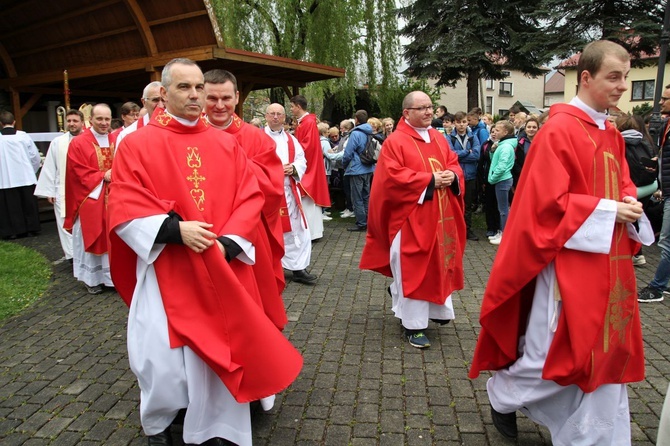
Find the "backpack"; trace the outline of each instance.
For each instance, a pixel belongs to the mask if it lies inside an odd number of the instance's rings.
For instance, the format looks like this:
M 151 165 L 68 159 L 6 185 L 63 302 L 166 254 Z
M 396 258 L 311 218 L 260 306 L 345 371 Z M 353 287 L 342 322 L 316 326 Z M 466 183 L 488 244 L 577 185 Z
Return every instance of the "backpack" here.
M 358 153 L 360 160 L 362 164 L 368 166 L 373 165 L 377 162 L 382 145 L 379 140 L 375 138 L 370 134 L 366 134 L 367 138 L 365 146 L 362 151 Z
M 525 161 L 525 157 L 524 146 L 525 138 L 521 137 L 518 141 L 518 143 L 515 149 L 515 162 L 512 169 L 513 183 L 515 185 L 517 184 Z

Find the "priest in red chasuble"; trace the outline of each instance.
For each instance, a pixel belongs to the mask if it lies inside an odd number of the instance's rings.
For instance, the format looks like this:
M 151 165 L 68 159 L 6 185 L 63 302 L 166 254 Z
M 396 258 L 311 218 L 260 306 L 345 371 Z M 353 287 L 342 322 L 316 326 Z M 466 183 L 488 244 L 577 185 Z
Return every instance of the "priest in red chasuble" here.
M 548 428 L 554 444 L 588 444 L 599 445 L 630 444 L 631 436 L 626 383 L 644 379 L 644 360 L 635 276 L 631 259 L 641 243 L 653 243 L 653 234 L 636 198 L 636 189 L 630 180 L 623 137 L 607 120 L 607 108 L 614 107 L 627 89 L 630 60 L 626 50 L 613 42 L 597 41 L 588 45 L 580 55 L 577 70 L 580 91 L 569 103 L 551 106 L 550 118 L 537 134 L 519 182 L 503 240 L 494 262 L 483 300 L 480 318 L 481 328 L 470 373 L 475 379 L 483 369 L 497 371 L 487 383 L 493 422 L 502 435 L 517 437 L 516 411 L 520 410 L 530 418 Z
M 100 103 L 91 108 L 90 127 L 70 141 L 67 154 L 65 181 L 66 201 L 65 199 L 66 214 L 64 222 L 64 229 L 73 235 L 73 268 L 74 276 L 85 284 L 89 294 L 102 294 L 102 286 L 113 287 L 107 252 L 107 205 L 112 163 L 115 151 L 115 137 L 109 133 L 111 122 L 111 110 L 109 105 Z
M 258 287 L 264 310 L 280 329 L 286 325 L 287 319 L 281 294 L 285 286 L 285 281 L 281 260 L 284 254 L 283 234 L 279 213 L 283 196 L 283 175 L 282 164 L 276 153 L 276 143 L 261 129 L 246 123 L 235 114 L 235 108 L 240 100 L 235 76 L 226 70 L 216 69 L 205 72 L 205 110 L 208 122 L 214 127 L 234 136 L 251 161 L 250 167 L 255 174 L 264 197 L 264 202 L 261 218 L 262 225 L 257 226 L 256 246 L 256 263 L 252 268 L 247 265 L 236 265 L 246 267 L 241 271 L 236 271 L 245 287 Z
M 329 192 L 319 134 L 316 115 L 307 112 L 307 99 L 301 95 L 296 95 L 290 99 L 292 115 L 297 119 L 298 124 L 295 130 L 295 137 L 303 148 L 307 164 L 307 169 L 298 186 L 302 196 L 302 204 L 310 235 L 312 240 L 320 239 L 323 235 L 323 220 L 322 209 L 331 205 Z
M 275 394 L 290 385 L 301 369 L 303 359 L 264 311 L 258 296 L 244 287 L 233 270 L 234 262 L 254 264 L 256 238 L 264 199 L 248 157 L 233 137 L 211 127 L 202 114 L 204 103 L 204 77 L 199 67 L 189 59 L 174 59 L 164 67 L 160 92 L 167 109 L 157 108 L 148 125 L 124 138 L 116 157 L 110 199 L 110 254 L 112 271 L 120 295 L 129 304 L 128 337 L 129 364 L 138 379 L 141 392 L 140 418 L 150 444 L 169 444 L 171 437 L 170 425 L 181 408 L 186 408 L 183 430 L 183 443 L 196 444 L 224 439 L 239 445 L 252 445 L 249 402 L 258 400 L 270 406 Z
M 397 130 L 386 139 L 381 150 L 370 198 L 367 237 L 359 268 L 376 271 L 394 279 L 389 291 L 392 297 L 395 316 L 401 319 L 409 343 L 416 348 L 428 348 L 431 344 L 425 332 L 430 320 L 442 325 L 455 318 L 451 293 L 463 288 L 463 272 L 462 261 L 466 237 L 463 207 L 464 178 L 455 153 L 451 150 L 444 136 L 430 126 L 433 110 L 430 97 L 422 92 L 416 91 L 407 95 L 403 102 L 403 118 L 398 122 Z

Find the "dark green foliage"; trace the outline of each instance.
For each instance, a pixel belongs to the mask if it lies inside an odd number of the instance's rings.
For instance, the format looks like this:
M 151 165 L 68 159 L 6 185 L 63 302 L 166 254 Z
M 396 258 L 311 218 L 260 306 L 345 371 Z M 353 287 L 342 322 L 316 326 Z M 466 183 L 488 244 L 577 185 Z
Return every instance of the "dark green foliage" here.
M 666 1 L 642 0 L 572 0 L 568 2 L 559 0 L 543 0 L 537 3 L 538 7 L 534 16 L 547 22 L 546 34 L 554 44 L 554 52 L 561 57 L 566 57 L 582 49 L 585 44 L 591 41 L 603 39 L 617 42 L 626 48 L 631 54 L 634 66 L 644 64 L 645 60 L 638 60 L 642 54 L 654 54 L 658 46 Z
M 454 86 L 461 78 L 468 78 L 468 107 L 477 106 L 477 80 L 481 78 L 504 79 L 503 70 L 516 69 L 530 76 L 543 76 L 542 66 L 551 60 L 553 43 L 542 34 L 539 19 L 534 17 L 535 3 L 522 0 L 465 1 L 461 0 L 418 0 L 401 9 L 400 14 L 407 22 L 401 33 L 413 40 L 405 48 L 405 56 L 409 62 L 408 74 L 415 77 L 437 79 L 437 85 Z

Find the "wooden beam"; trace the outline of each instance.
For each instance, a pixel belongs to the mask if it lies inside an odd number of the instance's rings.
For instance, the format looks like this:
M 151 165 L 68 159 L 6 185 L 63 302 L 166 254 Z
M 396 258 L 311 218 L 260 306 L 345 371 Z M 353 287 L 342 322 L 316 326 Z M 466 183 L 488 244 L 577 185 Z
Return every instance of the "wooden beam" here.
M 13 89 L 10 89 L 10 99 L 12 106 L 13 113 L 15 117 L 16 123 L 16 128 L 20 130 L 22 127 L 22 119 L 20 101 L 20 97 L 19 92 Z
M 33 31 L 42 31 L 51 25 L 63 22 L 68 22 L 68 25 L 76 24 L 75 18 L 85 14 L 109 7 L 122 0 L 93 1 L 89 6 L 74 9 L 70 12 L 65 14 L 59 14 L 49 19 L 36 22 L 32 22 L 28 26 L 10 31 L 3 32 L 3 38 L 7 38 L 13 36 L 27 33 Z
M 92 77 L 131 71 L 144 71 L 147 66 L 163 66 L 175 57 L 185 57 L 196 61 L 211 60 L 213 47 L 209 45 L 185 50 L 177 50 L 158 54 L 154 56 L 140 57 L 72 67 L 68 67 L 69 80 Z M 62 81 L 62 70 L 53 70 L 11 79 L 0 79 L 0 88 L 23 87 L 53 83 Z
M 104 39 L 112 36 L 126 33 L 138 30 L 135 26 L 130 26 L 126 27 L 120 28 L 101 33 L 93 34 L 77 39 L 60 42 L 49 45 L 31 48 L 31 49 L 12 54 L 14 58 L 18 58 L 44 52 L 51 51 L 70 46 L 73 46 L 96 40 Z
M 274 67 L 278 67 L 327 76 L 327 78 L 344 77 L 346 72 L 344 69 L 333 67 L 307 62 L 269 55 L 249 52 L 247 51 L 228 48 L 217 48 L 214 52 L 215 58 L 234 61 L 245 62 L 257 65 L 266 65 Z
M 7 75 L 11 78 L 17 77 L 16 69 L 12 59 L 4 46 L 0 42 L 0 60 L 5 68 Z
M 25 115 L 35 104 L 42 96 L 42 94 L 33 94 L 29 100 L 21 107 L 20 112 L 21 117 L 25 116 Z
M 205 15 L 207 15 L 207 10 L 201 10 L 199 11 L 194 11 L 189 13 L 185 13 L 151 21 L 148 22 L 148 25 L 151 27 L 164 24 L 188 19 Z
M 288 86 L 282 86 L 282 88 L 284 92 L 287 96 L 289 98 L 290 98 L 294 95 L 292 95 L 290 90 L 289 90 Z
M 135 97 L 140 97 L 142 92 L 114 91 L 90 90 L 76 89 L 70 91 L 70 95 L 80 97 L 84 96 L 91 97 L 97 96 L 114 98 Z M 29 93 L 47 95 L 63 95 L 63 89 L 43 87 L 19 87 L 14 89 L 23 93 Z
M 241 80 L 247 82 L 251 82 L 255 84 L 269 84 L 275 86 L 284 86 L 288 87 L 297 85 L 301 87 L 305 87 L 307 83 L 303 82 L 296 82 L 295 80 L 287 79 L 285 80 L 277 78 L 273 78 L 253 76 L 246 76 L 242 74 L 238 76 L 236 73 L 236 77 Z
M 144 43 L 147 55 L 152 56 L 158 53 L 157 47 L 150 26 L 147 21 L 143 11 L 136 0 L 123 0 L 131 14 Z

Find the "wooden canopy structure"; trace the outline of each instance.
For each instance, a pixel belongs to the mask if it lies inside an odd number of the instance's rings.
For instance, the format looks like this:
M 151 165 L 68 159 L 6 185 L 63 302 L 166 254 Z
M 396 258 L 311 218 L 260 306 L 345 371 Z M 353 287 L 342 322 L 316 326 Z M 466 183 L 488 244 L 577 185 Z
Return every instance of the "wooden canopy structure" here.
M 228 69 L 237 76 L 242 104 L 250 91 L 272 87 L 283 87 L 288 96 L 295 94 L 309 82 L 345 76 L 343 69 L 239 50 L 226 48 L 209 0 L 78 0 L 56 1 L 30 0 L 0 0 L 0 88 L 9 91 L 11 105 L 20 128 L 22 116 L 40 100 L 64 98 L 63 71 L 68 70 L 70 95 L 74 104 L 97 98 L 117 98 L 121 100 L 138 100 L 146 83 L 160 79 L 161 68 L 174 57 L 186 57 L 198 62 L 204 71 L 214 68 Z

